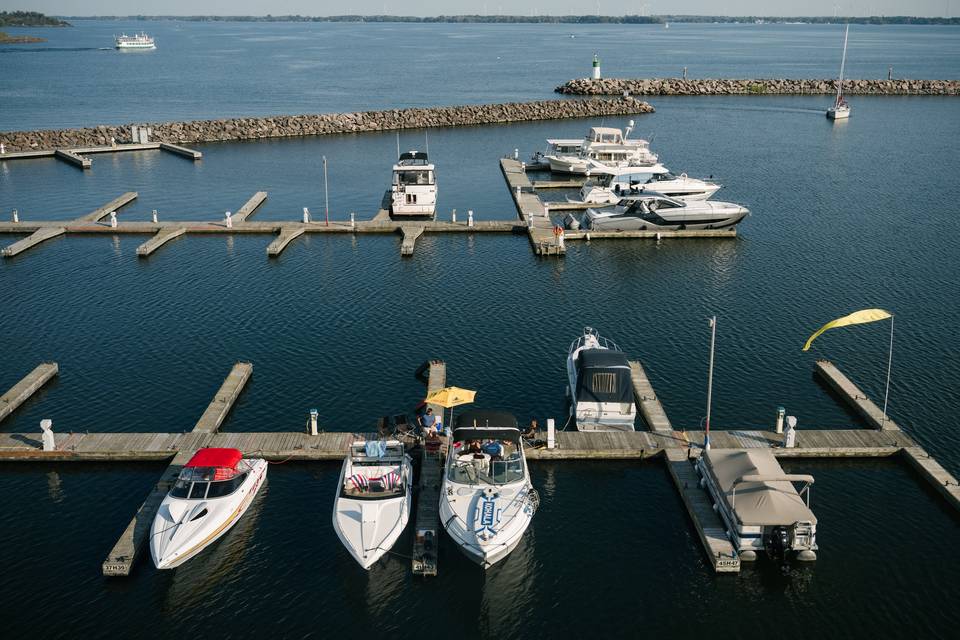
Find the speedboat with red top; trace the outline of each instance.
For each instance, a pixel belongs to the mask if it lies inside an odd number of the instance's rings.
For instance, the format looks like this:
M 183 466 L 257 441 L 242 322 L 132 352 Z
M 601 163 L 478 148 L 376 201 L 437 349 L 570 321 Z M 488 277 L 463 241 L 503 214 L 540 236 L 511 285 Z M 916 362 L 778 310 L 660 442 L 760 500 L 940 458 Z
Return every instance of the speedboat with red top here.
M 150 539 L 150 550 L 155 565 L 159 570 L 178 567 L 225 534 L 243 515 L 266 480 L 267 462 L 262 459 L 243 459 L 241 451 L 230 448 L 205 448 L 197 451 L 182 469 L 175 484 L 161 504 L 152 525 Z

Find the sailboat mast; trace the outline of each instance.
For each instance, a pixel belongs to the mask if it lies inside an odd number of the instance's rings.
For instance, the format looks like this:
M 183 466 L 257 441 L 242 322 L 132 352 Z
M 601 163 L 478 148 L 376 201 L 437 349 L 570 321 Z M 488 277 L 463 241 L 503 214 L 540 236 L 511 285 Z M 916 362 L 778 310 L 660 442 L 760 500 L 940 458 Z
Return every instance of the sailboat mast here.
M 836 103 L 838 107 L 842 97 L 842 87 L 845 63 L 845 59 L 847 47 L 847 42 L 849 30 L 849 23 L 846 27 L 844 41 L 840 74 L 838 82 Z

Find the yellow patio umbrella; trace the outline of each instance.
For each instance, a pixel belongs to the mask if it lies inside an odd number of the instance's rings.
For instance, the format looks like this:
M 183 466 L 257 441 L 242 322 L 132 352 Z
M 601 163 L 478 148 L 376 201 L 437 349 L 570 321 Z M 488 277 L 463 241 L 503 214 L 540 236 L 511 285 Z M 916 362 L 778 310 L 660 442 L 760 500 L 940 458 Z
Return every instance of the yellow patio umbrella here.
M 453 414 L 453 408 L 457 406 L 473 402 L 477 391 L 465 389 L 453 386 L 440 389 L 429 394 L 425 399 L 425 404 L 435 404 L 445 408 L 451 408 L 450 427 L 452 430 Z

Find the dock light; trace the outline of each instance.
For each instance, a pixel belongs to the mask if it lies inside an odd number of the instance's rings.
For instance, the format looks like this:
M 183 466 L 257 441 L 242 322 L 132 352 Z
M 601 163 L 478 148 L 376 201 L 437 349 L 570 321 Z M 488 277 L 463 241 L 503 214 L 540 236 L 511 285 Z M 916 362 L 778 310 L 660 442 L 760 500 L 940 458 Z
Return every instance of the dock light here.
M 555 418 L 547 418 L 547 449 L 553 449 L 556 447 L 555 438 L 556 429 L 555 428 Z
M 356 229 L 355 212 L 351 212 L 350 215 L 350 219 L 351 229 Z
M 456 223 L 457 219 L 457 212 L 455 207 L 454 209 L 452 209 L 451 219 L 453 223 Z
M 313 436 L 318 435 L 318 409 L 312 408 L 309 413 L 309 434 Z
M 710 439 L 709 441 L 712 393 L 712 386 L 714 362 L 714 357 L 716 330 L 717 321 L 716 316 L 712 316 L 709 320 L 709 325 L 711 329 L 710 355 L 709 359 L 707 396 L 705 428 L 704 445 L 704 449 L 710 451 Z
M 12 219 L 13 223 L 19 223 L 19 217 L 18 210 L 14 209 L 12 213 Z
M 110 212 L 110 224 L 111 228 L 115 228 L 119 225 L 118 224 L 116 213 L 117 212 L 114 211 Z
M 467 226 L 469 227 L 473 227 L 474 223 L 473 210 L 468 210 L 468 217 Z
M 593 58 L 592 67 L 592 76 L 593 80 L 601 80 L 600 59 L 596 53 Z
M 310 215 L 309 211 L 307 207 L 303 207 L 303 223 L 306 224 L 310 223 Z
M 158 212 L 156 209 L 152 210 L 152 221 L 154 224 L 158 223 Z
M 232 215 L 230 211 L 226 211 L 228 212 L 225 212 L 225 220 L 226 228 L 231 229 L 233 225 L 232 220 Z
M 776 425 L 775 432 L 779 434 L 783 433 L 784 422 L 785 416 L 785 408 L 780 405 L 777 409 Z

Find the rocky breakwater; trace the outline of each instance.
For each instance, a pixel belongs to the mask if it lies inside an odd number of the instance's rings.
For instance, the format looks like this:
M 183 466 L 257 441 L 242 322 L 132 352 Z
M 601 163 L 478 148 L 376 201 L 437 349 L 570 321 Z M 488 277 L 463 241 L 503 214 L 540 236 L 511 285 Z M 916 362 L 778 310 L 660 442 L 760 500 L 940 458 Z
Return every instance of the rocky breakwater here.
M 656 79 L 620 79 L 612 78 L 596 80 L 583 78 L 569 81 L 555 89 L 557 93 L 575 95 L 641 95 L 758 95 L 831 94 L 836 92 L 836 79 L 684 79 L 678 78 Z M 884 80 L 851 80 L 844 80 L 844 93 L 851 95 L 960 95 L 960 80 L 924 80 L 906 79 Z
M 189 143 L 337 134 L 375 131 L 490 124 L 528 121 L 642 114 L 654 111 L 652 106 L 638 99 L 618 97 L 614 98 L 571 99 L 515 103 L 487 104 L 359 112 L 192 121 L 151 124 L 154 141 L 182 144 Z M 132 140 L 131 125 L 71 129 L 0 132 L 0 142 L 4 142 L 7 152 L 109 145 L 112 139 L 119 143 Z

